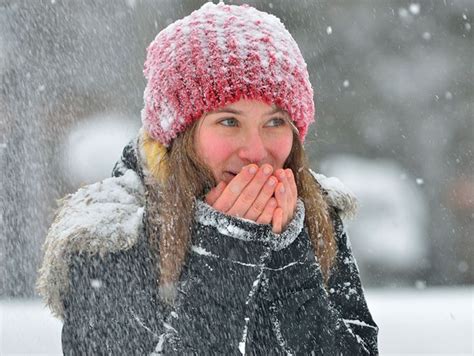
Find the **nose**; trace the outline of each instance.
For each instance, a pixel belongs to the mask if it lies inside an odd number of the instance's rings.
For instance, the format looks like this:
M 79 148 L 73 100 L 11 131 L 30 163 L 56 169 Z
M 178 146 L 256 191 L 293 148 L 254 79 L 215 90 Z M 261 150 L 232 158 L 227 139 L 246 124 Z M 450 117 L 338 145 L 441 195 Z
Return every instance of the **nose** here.
M 252 130 L 251 132 L 247 132 L 242 138 L 241 142 L 241 146 L 239 150 L 239 158 L 248 163 L 254 163 L 258 165 L 262 164 L 265 162 L 268 155 L 268 151 L 264 140 L 261 134 L 258 130 Z

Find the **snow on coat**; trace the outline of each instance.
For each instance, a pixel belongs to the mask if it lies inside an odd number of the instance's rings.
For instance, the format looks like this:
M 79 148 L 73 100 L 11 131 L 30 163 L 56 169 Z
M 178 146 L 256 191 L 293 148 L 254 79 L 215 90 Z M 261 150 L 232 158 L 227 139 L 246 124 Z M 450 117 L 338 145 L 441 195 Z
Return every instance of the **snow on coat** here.
M 135 143 L 126 147 L 121 161 L 116 166 L 112 178 L 82 188 L 65 198 L 49 231 L 45 244 L 45 255 L 38 284 L 39 290 L 52 312 L 64 321 L 62 335 L 63 351 L 65 355 L 86 354 L 177 354 L 272 354 L 377 355 L 377 329 L 366 304 L 357 266 L 339 216 L 354 213 L 355 199 L 347 189 L 334 189 L 342 184 L 321 175 L 314 175 L 325 191 L 329 205 L 335 209 L 333 215 L 338 252 L 327 290 L 324 286 L 319 264 L 314 255 L 304 223 L 304 205 L 298 201 L 295 216 L 283 234 L 274 236 L 270 227 L 223 214 L 201 201 L 197 201 L 191 248 L 178 285 L 176 300 L 172 307 L 161 302 L 145 227 L 145 189 L 142 182 L 143 174 Z

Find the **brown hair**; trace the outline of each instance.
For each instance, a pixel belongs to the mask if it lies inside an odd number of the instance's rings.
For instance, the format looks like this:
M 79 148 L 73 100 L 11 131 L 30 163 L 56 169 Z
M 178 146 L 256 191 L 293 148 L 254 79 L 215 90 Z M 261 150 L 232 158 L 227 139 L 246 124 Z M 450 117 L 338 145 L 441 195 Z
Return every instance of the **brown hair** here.
M 190 243 L 193 223 L 195 198 L 203 196 L 216 183 L 210 170 L 195 153 L 194 136 L 198 120 L 190 128 L 180 134 L 167 149 L 145 134 L 142 145 L 147 160 L 146 165 L 151 174 L 151 179 L 147 183 L 147 222 L 149 242 L 152 250 L 159 275 L 159 282 L 160 286 L 170 285 L 178 280 L 183 266 Z M 330 217 L 329 208 L 323 196 L 320 186 L 309 171 L 302 144 L 296 131 L 294 130 L 293 146 L 284 168 L 291 168 L 295 175 L 299 198 L 303 201 L 305 208 L 305 225 L 308 229 L 311 242 L 316 256 L 320 264 L 325 282 L 327 282 L 337 249 L 335 242 L 334 231 Z

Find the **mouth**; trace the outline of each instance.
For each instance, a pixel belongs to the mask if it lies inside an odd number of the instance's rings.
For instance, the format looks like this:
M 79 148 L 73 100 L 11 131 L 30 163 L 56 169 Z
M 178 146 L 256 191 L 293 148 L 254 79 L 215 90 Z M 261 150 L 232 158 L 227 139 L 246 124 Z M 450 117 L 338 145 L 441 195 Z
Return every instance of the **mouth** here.
M 231 171 L 224 171 L 222 175 L 223 176 L 223 180 L 227 183 L 231 181 L 231 180 L 238 174 Z

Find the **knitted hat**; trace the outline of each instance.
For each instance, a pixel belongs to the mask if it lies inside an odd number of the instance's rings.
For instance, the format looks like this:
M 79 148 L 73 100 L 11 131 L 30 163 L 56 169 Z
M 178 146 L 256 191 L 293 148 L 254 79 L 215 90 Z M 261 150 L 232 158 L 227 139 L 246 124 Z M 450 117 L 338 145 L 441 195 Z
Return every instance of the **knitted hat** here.
M 188 16 L 175 22 L 160 32 L 147 49 L 147 56 L 144 67 L 144 74 L 147 80 L 144 96 L 145 107 L 142 111 L 142 120 L 144 128 L 152 138 L 168 146 L 177 135 L 206 113 L 231 104 L 242 99 L 259 100 L 287 111 L 299 131 L 300 138 L 303 142 L 310 123 L 314 121 L 314 111 L 313 92 L 310 82 L 306 64 L 295 41 L 277 17 L 257 10 L 247 5 L 238 6 L 207 3 Z

